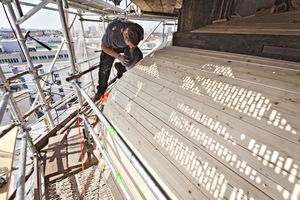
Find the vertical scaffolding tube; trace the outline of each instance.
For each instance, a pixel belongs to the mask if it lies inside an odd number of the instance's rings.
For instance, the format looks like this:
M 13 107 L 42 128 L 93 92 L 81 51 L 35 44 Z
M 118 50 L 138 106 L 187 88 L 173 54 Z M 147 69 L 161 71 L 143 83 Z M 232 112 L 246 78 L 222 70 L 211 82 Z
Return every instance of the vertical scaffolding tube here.
M 17 35 L 17 37 L 20 42 L 21 46 L 23 50 L 29 66 L 31 70 L 31 74 L 33 79 L 34 84 L 37 90 L 40 94 L 40 97 L 43 104 L 44 109 L 46 113 L 47 118 L 52 128 L 55 126 L 49 109 L 48 103 L 46 102 L 44 94 L 39 81 L 38 75 L 34 67 L 28 51 L 27 47 L 25 43 L 25 39 L 24 39 L 20 28 L 16 23 L 16 17 L 10 1 L 6 1 L 6 3 L 7 7 L 12 19 L 13 23 L 12 23 Z
M 60 20 L 61 20 L 62 28 L 64 34 L 64 38 L 66 43 L 66 46 L 69 56 L 71 68 L 73 75 L 75 74 L 75 64 L 74 59 L 73 57 L 71 48 L 69 35 L 64 13 L 62 2 L 62 0 L 57 0 L 57 4 L 59 12 Z M 83 106 L 83 104 L 81 96 L 79 91 L 78 88 L 75 88 L 80 107 L 82 108 Z M 90 145 L 90 138 L 89 134 L 87 134 L 88 142 Z M 87 129 L 85 126 L 85 130 L 87 130 Z M 88 131 L 85 132 L 87 133 L 89 132 Z
M 89 123 L 87 119 L 84 115 L 81 115 L 81 117 L 89 129 L 90 132 L 95 142 L 103 156 L 111 171 L 114 177 L 117 179 L 120 175 L 113 164 L 105 150 L 104 150 L 102 145 L 99 139 L 94 131 L 92 127 Z M 133 199 L 130 194 L 124 183 L 125 182 L 120 182 L 122 183 L 118 183 L 120 188 L 122 191 L 124 195 L 127 200 Z
M 83 22 L 84 21 L 80 20 L 81 24 L 81 26 L 83 37 L 84 47 L 86 55 L 87 61 L 89 58 L 87 48 L 85 34 L 84 29 Z M 92 81 L 91 80 L 92 88 L 92 92 L 96 93 L 95 92 L 95 87 L 93 79 L 92 72 L 90 72 L 90 77 Z M 90 62 L 88 62 L 88 65 L 90 69 Z M 80 15 L 80 19 L 82 19 L 82 15 Z
M 165 21 L 163 21 L 163 30 L 162 43 L 164 43 L 165 37 Z
M 27 146 L 27 136 L 26 132 L 23 132 L 22 136 L 21 147 L 19 165 L 18 175 L 17 186 L 16 199 L 18 200 L 22 200 L 24 199 L 25 183 L 26 162 Z
M 37 152 L 36 151 L 35 147 L 34 147 L 30 136 L 26 127 L 26 124 L 19 110 L 13 95 L 11 94 L 10 96 L 9 103 L 12 109 L 15 114 L 17 119 L 21 124 L 21 130 L 19 130 L 23 133 L 22 135 L 21 148 L 19 164 L 18 178 L 17 183 L 17 192 L 16 199 L 18 200 L 22 200 L 24 199 L 25 179 L 26 163 L 27 145 L 27 141 L 28 143 L 30 148 L 33 152 Z M 0 68 L 0 82 L 5 85 L 5 88 L 0 89 L 3 91 L 8 90 L 6 91 L 11 92 L 5 76 L 2 70 L 2 68 Z
M 10 96 L 10 92 L 9 91 L 5 93 L 2 100 L 0 104 L 0 123 L 1 123 L 5 112 L 7 107 L 7 105 L 9 101 Z

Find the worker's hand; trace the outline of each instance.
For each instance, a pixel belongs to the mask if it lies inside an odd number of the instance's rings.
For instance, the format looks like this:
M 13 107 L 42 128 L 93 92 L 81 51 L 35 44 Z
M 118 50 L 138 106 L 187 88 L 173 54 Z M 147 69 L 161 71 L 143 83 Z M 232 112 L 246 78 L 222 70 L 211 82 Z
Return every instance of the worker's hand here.
M 129 64 L 130 60 L 129 60 L 128 56 L 124 55 L 126 54 L 120 53 L 118 57 L 118 59 L 121 63 L 121 64 L 125 66 Z

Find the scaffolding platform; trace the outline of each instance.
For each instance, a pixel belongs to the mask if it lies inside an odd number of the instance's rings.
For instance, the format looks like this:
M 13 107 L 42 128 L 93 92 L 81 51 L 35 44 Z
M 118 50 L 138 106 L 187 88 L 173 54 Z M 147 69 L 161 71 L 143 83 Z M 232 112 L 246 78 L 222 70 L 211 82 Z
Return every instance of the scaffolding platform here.
M 93 200 L 91 199 L 113 200 L 115 199 L 112 193 L 106 180 L 107 176 L 110 172 L 108 169 L 103 170 L 102 163 L 99 162 L 98 164 L 90 167 L 84 170 L 85 179 L 85 183 L 86 199 Z M 82 174 L 82 170 L 81 172 L 74 173 L 50 183 L 46 183 L 46 200 L 53 199 L 83 199 L 83 189 Z
M 8 198 L 9 192 L 9 188 L 11 177 L 12 168 L 14 156 L 17 133 L 18 128 L 15 128 L 10 131 L 4 136 L 0 139 L 0 144 L 11 144 L 9 145 L 0 145 L 0 161 L 1 159 L 0 166 L 0 175 L 6 174 L 7 180 L 7 181 L 0 190 L 0 199 L 6 200 Z M 1 128 L 0 126 L 0 131 L 1 131 L 6 128 L 6 126 L 2 126 Z

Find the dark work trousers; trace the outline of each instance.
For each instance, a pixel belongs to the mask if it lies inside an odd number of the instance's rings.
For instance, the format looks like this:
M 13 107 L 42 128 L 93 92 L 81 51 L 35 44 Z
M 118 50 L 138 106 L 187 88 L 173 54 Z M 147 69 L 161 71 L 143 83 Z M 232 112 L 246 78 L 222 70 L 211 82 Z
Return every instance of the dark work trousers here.
M 107 88 L 108 81 L 111 69 L 114 62 L 115 58 L 102 51 L 101 55 L 100 56 L 100 63 L 99 67 L 98 80 L 97 93 L 101 95 L 103 95 Z M 126 67 L 129 68 L 131 67 L 144 57 L 143 56 L 143 55 L 139 48 L 137 46 L 131 54 L 130 49 L 131 48 L 127 47 L 126 48 L 114 49 L 113 50 L 119 54 L 120 53 L 124 53 L 130 60 L 129 64 L 126 66 L 124 66 L 120 63 L 119 62 L 115 64 L 115 68 L 117 69 L 119 78 L 122 76 L 125 71 L 126 73 Z

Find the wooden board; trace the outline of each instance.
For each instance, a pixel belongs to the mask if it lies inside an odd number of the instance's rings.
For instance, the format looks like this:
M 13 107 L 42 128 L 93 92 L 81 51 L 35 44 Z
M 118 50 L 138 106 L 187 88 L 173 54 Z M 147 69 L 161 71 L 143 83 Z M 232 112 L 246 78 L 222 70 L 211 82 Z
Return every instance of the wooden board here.
M 16 127 L 13 129 L 8 133 L 0 139 L 0 161 L 1 159 L 0 166 L 0 174 L 4 173 L 8 171 L 10 172 L 7 174 L 8 180 L 9 181 L 5 184 L 3 186 L 0 193 L 0 199 L 2 200 L 6 200 L 8 197 L 9 193 L 9 189 L 11 177 L 12 165 L 13 165 L 14 153 L 18 128 Z M 7 127 L 8 126 L 2 126 L 4 127 L 0 127 L 0 131 L 1 131 Z
M 298 63 L 234 54 L 176 47 L 169 47 L 153 53 L 127 72 L 113 88 L 105 106 L 104 113 L 118 132 L 171 197 L 173 199 L 230 199 L 234 197 L 241 199 L 282 199 L 286 194 L 292 199 L 300 199 L 297 188 L 300 181 L 300 175 L 298 171 L 300 164 L 300 158 L 298 153 L 300 149 L 299 137 L 300 127 L 298 123 L 300 116 L 299 65 Z M 136 198 L 142 198 L 140 191 L 148 192 L 148 188 L 143 188 L 140 178 L 131 178 L 138 176 L 109 134 L 105 131 L 103 135 L 105 147 L 129 189 Z M 214 66 L 225 66 L 218 71 Z M 293 96 L 293 101 L 284 98 L 288 96 Z M 214 67 L 205 65 L 213 62 Z M 229 61 L 230 65 L 225 64 Z M 231 73 L 227 74 L 228 69 Z
M 82 165 L 81 152 L 81 147 L 80 143 L 79 132 L 78 128 L 72 128 L 67 134 L 67 146 L 68 164 L 68 168 L 70 169 L 78 167 Z M 87 149 L 85 145 L 84 138 L 83 130 L 81 127 L 80 130 L 82 142 L 83 153 L 84 163 L 87 163 L 88 161 Z
M 45 169 L 45 177 L 53 176 L 68 171 L 67 162 L 67 138 L 66 134 L 62 134 L 49 138 L 46 160 Z
M 80 166 L 75 168 L 69 170 L 69 171 L 53 176 L 50 177 L 45 180 L 47 181 L 45 182 L 50 183 L 57 180 L 61 178 L 63 178 L 77 172 L 82 171 L 82 167 Z M 97 158 L 93 152 L 92 149 L 89 148 L 88 155 L 89 161 L 84 164 L 84 168 L 86 169 L 98 163 L 99 162 Z
M 109 171 L 109 176 L 105 179 L 107 179 L 107 183 L 115 199 L 120 200 L 124 200 L 126 199 L 123 194 L 120 188 L 116 182 L 115 178 L 114 178 L 112 173 L 110 172 Z

